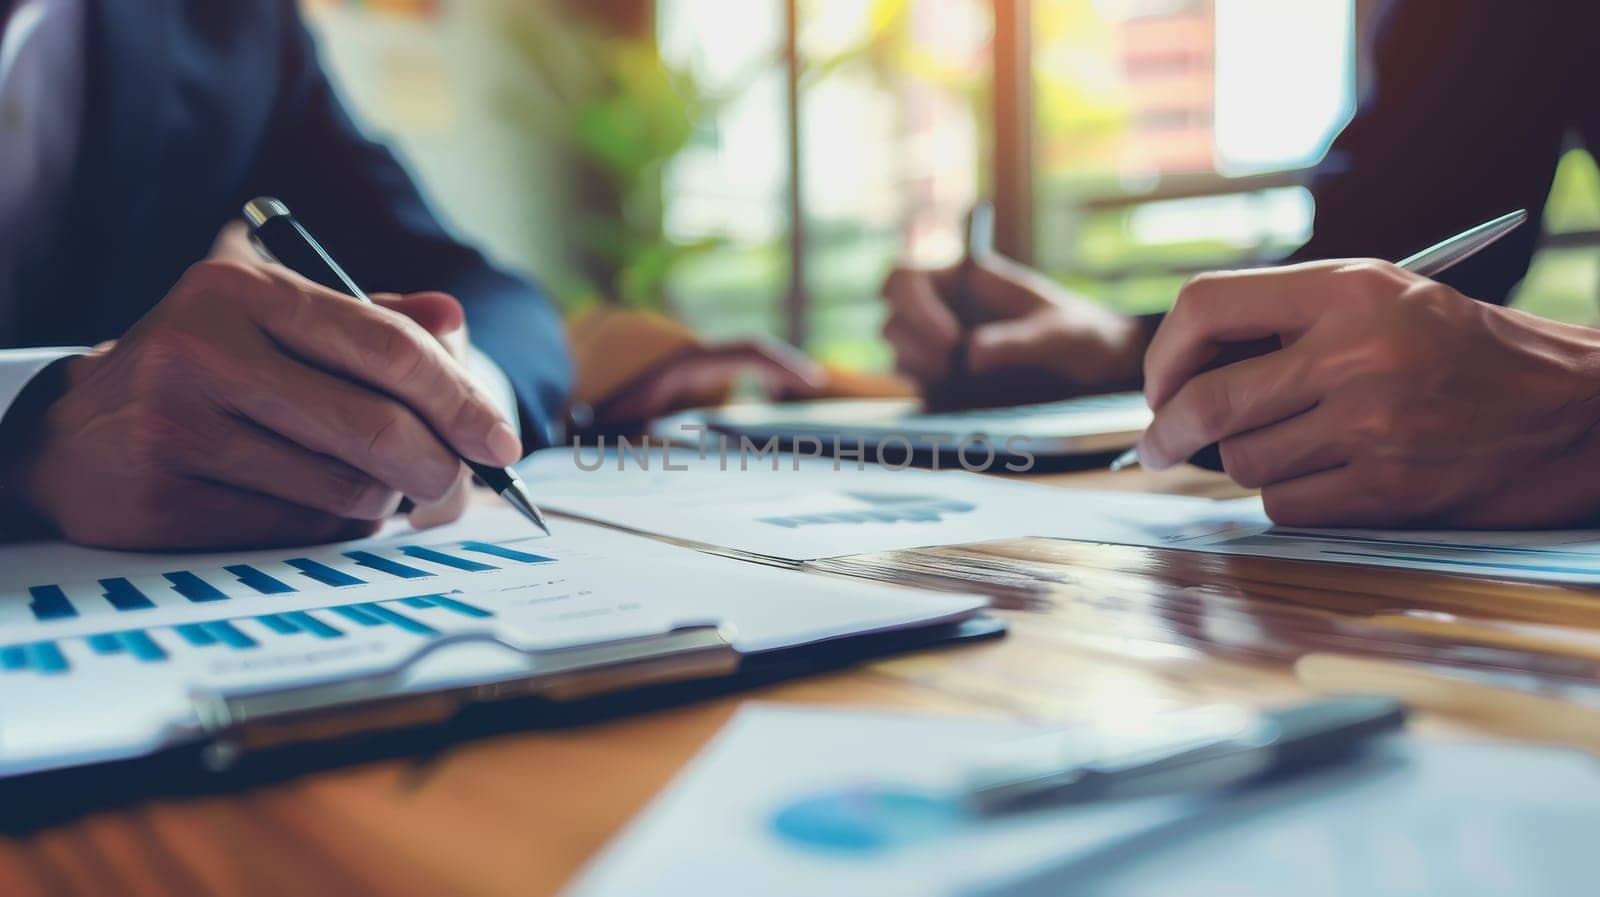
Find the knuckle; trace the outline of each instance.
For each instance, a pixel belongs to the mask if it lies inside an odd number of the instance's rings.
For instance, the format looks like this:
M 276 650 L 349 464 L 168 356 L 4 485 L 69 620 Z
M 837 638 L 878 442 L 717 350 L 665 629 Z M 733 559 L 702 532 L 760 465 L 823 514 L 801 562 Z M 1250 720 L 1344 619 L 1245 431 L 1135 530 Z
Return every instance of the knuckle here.
M 1238 484 L 1247 488 L 1259 488 L 1265 485 L 1267 480 L 1266 472 L 1260 461 L 1259 453 L 1251 449 L 1247 442 L 1239 440 L 1225 440 L 1220 445 L 1220 452 L 1225 472 Z
M 1201 378 L 1184 388 L 1193 391 L 1190 400 L 1194 422 L 1201 435 L 1214 442 L 1226 435 L 1234 416 L 1236 398 L 1225 380 L 1218 378 Z
M 374 338 L 369 343 L 368 363 L 370 369 L 383 372 L 389 382 L 396 386 L 410 383 L 425 373 L 430 357 L 423 340 L 424 334 L 418 334 L 416 325 L 399 316 L 385 315 L 376 319 Z
M 334 475 L 327 487 L 329 502 L 328 510 L 346 519 L 376 519 L 387 515 L 388 508 L 396 499 L 396 494 L 386 486 L 354 471 Z
M 1262 491 L 1263 506 L 1268 518 L 1278 525 L 1292 527 L 1314 527 L 1323 521 L 1314 506 L 1297 498 L 1283 489 L 1267 488 Z
M 385 403 L 380 411 L 373 414 L 364 429 L 366 440 L 366 454 L 374 458 L 387 458 L 402 453 L 409 441 L 407 414 L 397 404 Z
M 154 408 L 145 408 L 136 412 L 128 423 L 123 434 L 123 451 L 131 466 L 144 470 L 169 468 L 188 456 L 190 443 L 186 429 L 174 418 Z M 136 492 L 136 499 L 148 497 Z

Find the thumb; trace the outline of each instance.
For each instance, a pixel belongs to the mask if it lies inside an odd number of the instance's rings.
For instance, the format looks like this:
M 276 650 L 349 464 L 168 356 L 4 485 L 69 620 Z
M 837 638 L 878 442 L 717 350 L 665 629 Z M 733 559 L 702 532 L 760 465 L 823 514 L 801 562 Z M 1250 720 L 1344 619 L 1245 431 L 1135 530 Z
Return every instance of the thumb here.
M 439 337 L 459 331 L 465 324 L 465 314 L 458 300 L 448 294 L 440 292 L 419 292 L 405 295 L 391 294 L 378 294 L 371 297 L 375 303 L 407 316 L 435 336 Z
M 1032 315 L 993 322 L 977 327 L 971 332 L 967 350 L 968 365 L 975 374 L 1014 368 L 1048 368 L 1057 360 L 1052 357 L 1059 349 L 1048 337 L 1046 322 L 1036 316 Z

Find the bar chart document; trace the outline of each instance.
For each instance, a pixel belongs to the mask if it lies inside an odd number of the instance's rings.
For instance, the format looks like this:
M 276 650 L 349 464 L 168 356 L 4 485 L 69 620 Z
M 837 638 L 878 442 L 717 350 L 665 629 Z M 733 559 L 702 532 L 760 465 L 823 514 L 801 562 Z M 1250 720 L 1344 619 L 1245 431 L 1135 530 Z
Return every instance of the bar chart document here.
M 131 554 L 94 551 L 53 543 L 0 549 L 0 776 L 141 754 L 197 735 L 192 698 L 196 692 L 251 690 L 321 682 L 383 670 L 444 635 L 486 631 L 519 650 L 555 649 L 666 633 L 689 626 L 722 625 L 740 652 L 758 652 L 846 636 L 960 619 L 983 607 L 982 598 L 920 593 L 739 563 L 601 528 L 568 523 L 553 537 L 529 537 L 526 522 L 508 509 L 494 508 L 437 531 L 398 529 L 368 540 L 299 550 L 192 556 Z M 517 667 L 507 649 L 484 643 L 440 652 L 407 685 L 419 691 L 494 678 Z
M 569 515 L 743 556 L 797 563 L 880 552 L 1028 537 L 1398 568 L 1499 579 L 1600 585 L 1600 530 L 1510 532 L 1335 530 L 1290 529 L 1272 526 L 1258 497 L 1224 501 L 1193 497 L 1058 488 L 959 471 L 936 472 L 776 454 L 759 459 L 737 455 L 697 457 L 692 449 L 607 460 L 597 469 L 580 469 L 570 448 L 541 451 L 521 468 L 549 507 Z

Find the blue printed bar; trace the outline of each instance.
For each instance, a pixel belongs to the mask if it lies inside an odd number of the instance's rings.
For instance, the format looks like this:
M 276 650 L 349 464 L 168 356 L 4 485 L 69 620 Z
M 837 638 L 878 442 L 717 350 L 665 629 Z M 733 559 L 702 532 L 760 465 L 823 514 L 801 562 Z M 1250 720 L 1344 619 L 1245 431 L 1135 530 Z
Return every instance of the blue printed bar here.
M 409 607 L 420 609 L 424 609 L 435 606 L 428 596 L 411 596 L 399 600 L 404 604 Z
M 304 575 L 325 585 L 339 587 L 364 584 L 363 580 L 313 560 L 300 558 L 287 560 L 286 563 L 298 570 Z
M 59 585 L 33 586 L 29 590 L 32 597 L 30 609 L 38 621 L 46 621 L 76 617 L 78 614 Z
M 133 657 L 144 662 L 157 662 L 166 660 L 168 655 L 145 631 L 135 630 L 121 633 L 119 637 L 122 644 Z
M 155 608 L 154 602 L 125 578 L 108 578 L 99 581 L 104 590 L 104 596 L 118 611 L 130 611 Z
M 341 631 L 303 611 L 296 611 L 283 614 L 284 618 L 298 626 L 301 630 L 309 633 L 319 638 L 328 639 L 339 638 L 343 635 Z
M 407 579 L 423 578 L 433 576 L 433 573 L 405 565 L 393 560 L 387 559 L 366 551 L 345 552 L 345 556 L 353 560 L 360 566 L 379 571 L 394 576 Z
M 417 546 L 403 546 L 399 550 L 407 556 L 437 564 L 468 572 L 480 572 L 499 569 L 493 566 L 472 560 L 451 555 L 433 549 Z
M 334 612 L 362 626 L 374 626 L 381 625 L 382 621 L 377 617 L 367 612 L 363 607 L 353 606 L 338 606 L 329 609 Z
M 466 541 L 461 544 L 464 550 L 493 556 L 523 563 L 546 563 L 553 562 L 552 558 L 520 551 L 500 545 L 475 541 Z
M 437 630 L 380 604 L 374 603 L 363 606 L 362 610 L 379 618 L 383 621 L 409 632 L 420 635 L 429 636 L 438 634 Z
M 218 638 L 200 624 L 179 624 L 173 628 L 178 634 L 195 647 L 204 647 L 216 644 Z
M 263 595 L 272 595 L 292 593 L 296 591 L 293 587 L 253 567 L 246 565 L 232 565 L 225 567 L 225 570 L 236 577 L 241 583 Z
M 0 649 L 0 670 L 10 671 L 26 669 L 28 665 L 26 648 L 22 646 L 7 646 Z
M 87 638 L 88 645 L 97 655 L 106 655 L 120 653 L 125 649 L 121 641 L 115 633 L 94 634 Z
M 438 607 L 450 610 L 462 615 L 475 618 L 485 618 L 492 617 L 494 613 L 443 595 L 428 596 L 431 602 Z
M 267 614 L 255 617 L 257 621 L 271 629 L 276 633 L 282 635 L 293 635 L 301 629 L 285 616 L 274 614 Z
M 194 573 L 183 571 L 175 571 L 163 575 L 172 585 L 174 590 L 192 602 L 204 603 L 228 600 L 228 595 L 206 582 Z
M 219 641 L 235 649 L 244 649 L 256 647 L 258 643 L 228 621 L 215 621 L 202 625 Z
M 45 675 L 56 675 L 68 672 L 69 666 L 58 645 L 53 642 L 40 642 L 29 646 L 29 662 L 33 669 Z

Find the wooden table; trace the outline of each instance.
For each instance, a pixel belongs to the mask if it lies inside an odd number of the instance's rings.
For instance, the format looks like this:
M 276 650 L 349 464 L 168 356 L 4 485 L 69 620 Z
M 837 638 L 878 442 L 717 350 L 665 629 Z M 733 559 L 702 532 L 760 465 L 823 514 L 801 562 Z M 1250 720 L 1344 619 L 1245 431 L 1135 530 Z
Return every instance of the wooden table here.
M 469 743 L 419 769 L 415 763 L 392 761 L 322 773 L 254 792 L 200 799 L 155 801 L 134 808 L 108 811 L 22 839 L 0 840 L 0 896 L 127 895 L 531 895 L 554 893 L 671 779 L 744 701 L 810 703 L 1053 720 L 1161 709 L 1215 699 L 1278 704 L 1305 692 L 1283 660 L 1243 658 L 1155 638 L 1116 638 L 1117 629 L 1072 600 L 1022 610 L 1004 611 L 1012 630 L 1003 640 L 886 659 L 854 669 L 798 680 L 743 695 L 575 730 L 508 735 Z M 1510 617 L 1600 629 L 1600 601 L 1589 611 L 1584 593 L 1550 587 L 1479 583 L 1396 571 L 1025 540 L 984 547 L 989 556 L 1057 563 L 1153 589 L 1200 585 L 1240 588 L 1302 614 L 1326 607 L 1345 612 L 1356 602 L 1428 604 L 1461 595 L 1505 606 Z M 1237 493 L 1220 477 L 1192 471 L 1157 475 L 1141 472 L 1064 474 L 1043 478 L 1055 484 L 1221 496 Z M 1443 733 L 1472 724 L 1434 717 L 1424 725 Z

